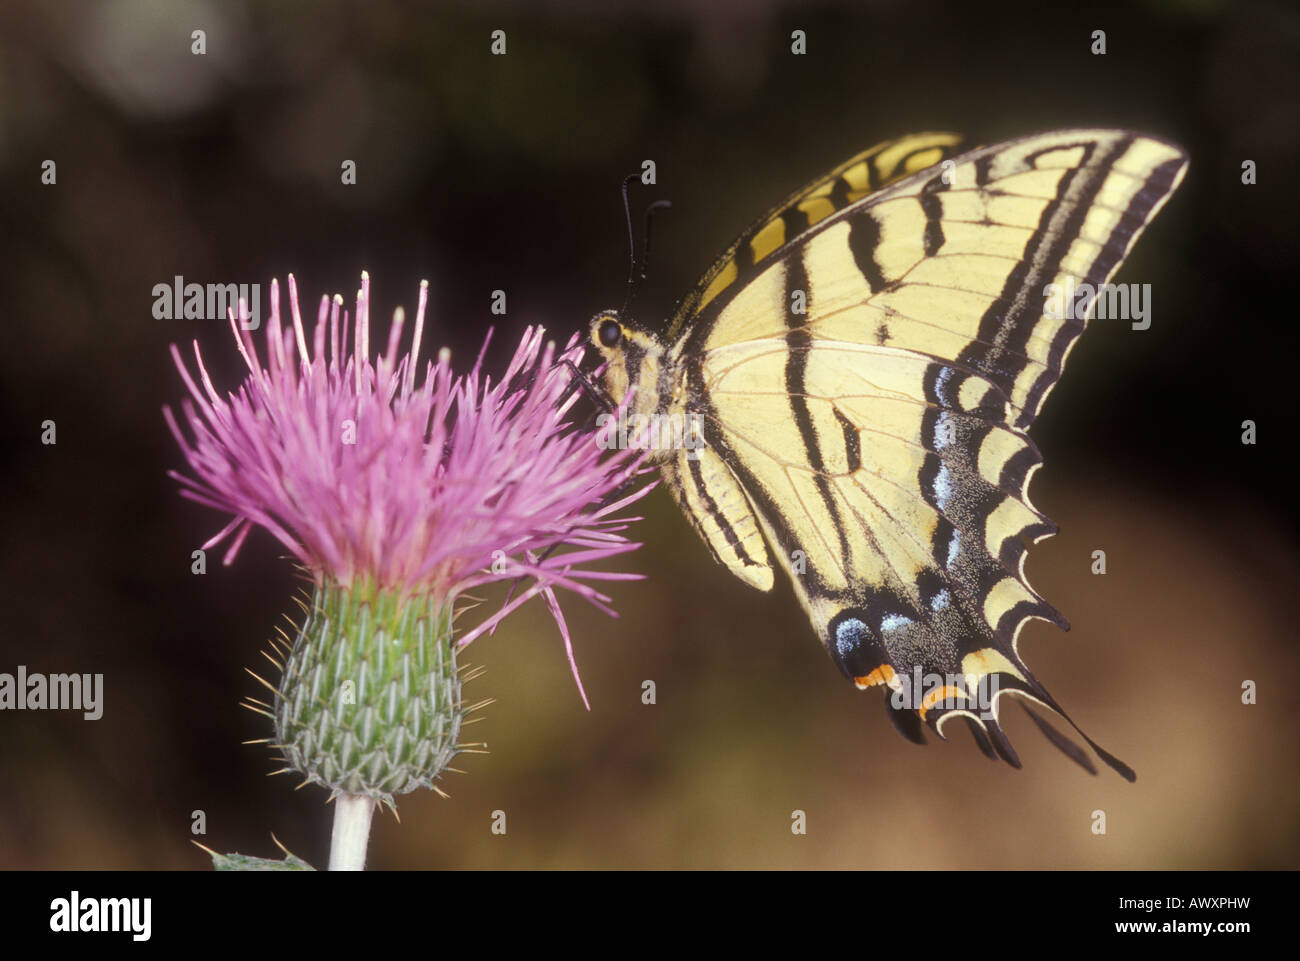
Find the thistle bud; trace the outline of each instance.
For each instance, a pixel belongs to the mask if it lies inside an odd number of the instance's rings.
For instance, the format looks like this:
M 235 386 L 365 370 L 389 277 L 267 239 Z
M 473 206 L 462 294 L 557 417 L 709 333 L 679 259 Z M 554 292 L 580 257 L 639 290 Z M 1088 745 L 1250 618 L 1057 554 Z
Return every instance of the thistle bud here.
M 432 595 L 409 597 L 365 583 L 346 586 L 329 583 L 315 587 L 302 625 L 291 647 L 274 700 L 275 738 L 288 768 L 337 794 L 360 795 L 392 805 L 394 795 L 430 787 L 464 745 L 458 741 L 466 710 L 461 696 L 462 680 L 457 667 L 449 605 L 439 603 Z

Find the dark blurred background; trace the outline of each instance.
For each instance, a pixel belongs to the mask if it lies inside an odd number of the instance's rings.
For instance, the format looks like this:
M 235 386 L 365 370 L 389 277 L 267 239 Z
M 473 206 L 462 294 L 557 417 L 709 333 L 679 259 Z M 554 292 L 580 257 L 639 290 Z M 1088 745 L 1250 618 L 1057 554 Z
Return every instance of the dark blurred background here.
M 1137 784 L 1082 772 L 1045 742 L 1019 710 L 1006 712 L 1025 770 L 988 763 L 963 735 L 919 749 L 893 733 L 878 700 L 847 685 L 819 648 L 787 585 L 760 596 L 716 566 L 662 490 L 650 496 L 629 565 L 649 579 L 613 588 L 619 620 L 567 603 L 592 710 L 584 711 L 545 611 L 530 606 L 468 652 L 486 671 L 467 693 L 496 699 L 474 732 L 491 746 L 445 781 L 451 799 L 410 795 L 375 827 L 372 867 L 1296 867 L 1300 860 L 1295 452 L 1295 285 L 1300 109 L 1300 12 L 1294 4 L 1171 0 L 1099 5 L 778 2 L 623 4 L 586 0 L 462 4 L 7 0 L 0 12 L 0 433 L 0 671 L 104 673 L 105 714 L 91 723 L 70 712 L 0 712 L 0 868 L 209 867 L 190 839 L 191 811 L 207 812 L 207 846 L 272 856 L 271 833 L 315 865 L 326 863 L 331 812 L 321 791 L 275 777 L 269 751 L 239 742 L 269 734 L 267 722 L 236 705 L 259 688 L 248 675 L 299 585 L 271 537 L 255 533 L 234 566 L 192 576 L 189 553 L 226 519 L 181 499 L 164 471 L 182 464 L 159 411 L 184 393 L 166 347 L 198 338 L 220 386 L 234 388 L 239 369 L 223 323 L 153 318 L 155 283 L 262 282 L 294 271 L 307 298 L 355 291 L 362 268 L 372 273 L 376 318 L 413 303 L 421 277 L 432 282 L 432 337 L 467 362 L 495 320 L 500 348 L 538 321 L 563 338 L 599 308 L 621 304 L 628 255 L 618 183 L 652 157 L 660 178 L 633 201 L 668 198 L 639 315 L 657 322 L 744 225 L 799 184 L 874 142 L 916 130 L 957 129 L 978 143 L 1064 125 L 1118 125 L 1174 139 L 1191 152 L 1190 174 L 1116 279 L 1154 285 L 1152 329 L 1094 323 L 1033 432 L 1047 459 L 1032 495 L 1063 531 L 1031 553 L 1030 579 L 1074 624 L 1069 636 L 1037 622 L 1021 638 L 1027 662 L 1087 731 L 1138 770 Z M 509 293 L 506 318 L 488 313 L 494 288 Z M 508 55 L 489 56 L 490 32 L 506 30 Z M 489 833 L 492 810 L 508 812 L 508 836 Z M 808 836 L 791 836 L 792 810 L 807 811 Z M 1242 420 L 1258 422 L 1259 444 L 1240 444 Z M 807 55 L 790 54 L 791 30 L 807 31 Z M 339 184 L 343 160 L 356 160 L 358 185 Z M 1242 160 L 1257 161 L 1258 185 L 1241 185 Z M 1108 551 L 1109 574 L 1089 573 L 1096 548 Z M 641 705 L 642 680 L 657 681 L 658 704 Z M 43 420 L 57 421 L 57 446 L 40 444 Z M 1258 705 L 1240 704 L 1244 679 L 1258 683 Z M 206 55 L 191 55 L 191 30 L 206 30 Z M 1095 809 L 1107 811 L 1107 836 L 1090 833 Z M 57 162 L 57 185 L 41 185 L 41 164 Z M 1096 29 L 1107 31 L 1106 56 L 1089 52 Z

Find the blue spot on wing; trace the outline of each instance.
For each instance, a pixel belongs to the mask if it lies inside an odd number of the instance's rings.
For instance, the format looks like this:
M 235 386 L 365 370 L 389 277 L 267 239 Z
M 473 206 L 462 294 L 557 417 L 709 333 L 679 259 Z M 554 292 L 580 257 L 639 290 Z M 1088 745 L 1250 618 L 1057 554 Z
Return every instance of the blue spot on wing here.
M 952 493 L 951 475 L 946 464 L 937 471 L 933 485 L 936 506 L 941 510 L 945 510 Z
M 954 374 L 953 368 L 945 367 L 940 370 L 936 380 L 936 396 L 946 403 L 950 402 L 947 395 L 949 387 L 949 382 Z
M 874 631 L 869 625 L 867 612 L 861 608 L 851 607 L 842 610 L 832 619 L 828 626 L 830 652 L 843 673 L 849 678 L 864 676 L 885 661 L 885 651 Z
M 914 623 L 912 620 L 905 616 L 897 614 L 890 614 L 882 618 L 881 625 L 882 632 L 892 632 L 905 629 Z
M 933 441 L 937 452 L 943 450 L 950 442 L 956 431 L 951 421 L 949 412 L 945 410 L 940 412 L 935 425 Z
M 836 626 L 836 648 L 842 660 L 846 661 L 861 650 L 864 645 L 873 639 L 868 627 L 862 620 L 850 617 L 843 620 Z

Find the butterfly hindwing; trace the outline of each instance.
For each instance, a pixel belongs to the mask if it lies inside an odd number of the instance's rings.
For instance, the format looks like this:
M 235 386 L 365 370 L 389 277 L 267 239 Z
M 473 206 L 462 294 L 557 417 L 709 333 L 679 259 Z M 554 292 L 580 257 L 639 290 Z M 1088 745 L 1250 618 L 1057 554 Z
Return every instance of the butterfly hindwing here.
M 765 592 L 773 587 L 774 577 L 770 554 L 746 496 L 733 473 L 713 449 L 694 447 L 683 451 L 663 468 L 668 488 L 717 559 L 747 584 Z
M 1061 616 L 1030 588 L 1021 569 L 1025 536 L 1051 533 L 1051 523 L 1026 503 L 1025 487 L 1039 456 L 1027 438 L 1004 423 L 1006 403 L 1000 390 L 977 374 L 928 358 L 876 346 L 824 340 L 791 351 L 783 340 L 773 338 L 723 350 L 724 366 L 702 365 L 710 402 L 705 439 L 732 469 L 819 635 L 844 673 L 862 686 L 913 684 L 913 677 L 1003 675 L 1032 693 L 1034 685 L 1014 646 L 1022 623 L 1036 616 L 1065 626 Z M 918 696 L 912 707 L 922 720 L 940 720 L 947 710 Z M 968 693 L 937 688 L 951 708 Z M 781 383 L 777 391 L 753 387 Z

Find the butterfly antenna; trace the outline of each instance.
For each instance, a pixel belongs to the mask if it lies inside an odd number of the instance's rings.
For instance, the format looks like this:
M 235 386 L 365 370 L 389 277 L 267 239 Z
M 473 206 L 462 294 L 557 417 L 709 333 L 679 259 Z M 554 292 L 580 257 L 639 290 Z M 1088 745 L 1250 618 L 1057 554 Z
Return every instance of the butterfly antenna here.
M 629 188 L 632 183 L 640 179 L 640 175 L 632 174 L 625 178 L 622 184 L 622 194 L 629 245 L 630 263 L 627 294 L 624 305 L 618 313 L 625 317 L 637 293 L 638 285 L 647 276 L 652 224 L 656 210 L 670 207 L 671 203 L 665 200 L 655 201 L 646 208 L 643 224 L 643 242 L 640 256 L 637 255 L 630 208 Z
M 647 274 L 651 246 L 652 226 L 656 210 L 671 208 L 671 202 L 666 200 L 659 200 L 650 204 L 645 211 L 644 222 L 644 236 L 642 248 L 641 269 L 638 280 L 644 280 Z
M 629 258 L 630 262 L 627 295 L 623 307 L 620 311 L 620 315 L 625 315 L 634 295 L 637 281 L 637 260 L 630 208 L 629 189 L 631 183 L 639 179 L 639 174 L 631 174 L 625 178 L 622 184 L 622 197 L 625 214 L 626 225 L 629 241 Z

